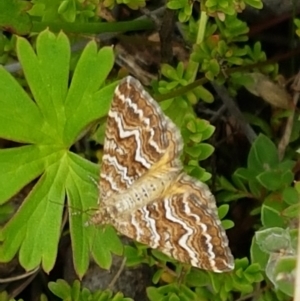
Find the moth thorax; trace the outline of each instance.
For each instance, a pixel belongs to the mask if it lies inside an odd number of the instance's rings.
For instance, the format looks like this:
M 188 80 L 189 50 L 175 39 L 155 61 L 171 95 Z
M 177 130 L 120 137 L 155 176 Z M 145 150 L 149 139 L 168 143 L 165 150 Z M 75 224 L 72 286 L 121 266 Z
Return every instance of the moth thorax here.
M 170 185 L 172 183 L 175 176 L 171 173 L 169 174 L 160 174 L 160 177 L 155 176 L 151 176 L 145 181 L 138 181 L 132 185 L 129 189 L 118 195 L 114 197 L 114 206 L 120 215 L 121 214 L 137 209 L 150 203 L 157 198 L 163 196 L 164 192 Z

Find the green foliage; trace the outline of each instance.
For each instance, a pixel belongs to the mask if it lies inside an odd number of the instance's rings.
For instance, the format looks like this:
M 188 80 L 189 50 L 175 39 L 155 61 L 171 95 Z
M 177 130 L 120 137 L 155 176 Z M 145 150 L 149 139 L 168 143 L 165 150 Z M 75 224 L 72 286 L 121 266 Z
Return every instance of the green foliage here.
M 0 33 L 0 64 L 4 64 L 8 61 L 11 56 L 15 57 L 15 52 L 16 36 L 13 35 L 11 38 L 6 37 L 1 31 Z
M 0 301 L 25 301 L 22 299 L 14 299 L 10 298 L 7 292 L 6 291 L 2 291 L 1 293 L 0 291 Z M 46 301 L 48 300 L 46 296 L 43 294 L 42 294 L 39 299 L 36 300 L 42 301 Z
M 210 174 L 205 171 L 204 169 L 199 166 L 198 162 L 207 159 L 213 152 L 214 148 L 209 144 L 202 142 L 210 138 L 214 131 L 214 127 L 205 120 L 201 120 L 191 116 L 187 116 L 185 120 L 185 125 L 182 129 L 182 134 L 184 141 L 184 155 L 183 159 L 186 163 L 185 168 L 188 173 L 193 176 L 204 182 L 210 178 Z
M 260 207 L 262 230 L 257 231 L 251 247 L 251 257 L 253 264 L 258 263 L 260 271 L 265 271 L 268 278 L 273 284 L 275 289 L 280 291 L 289 296 L 293 296 L 294 286 L 294 278 L 296 263 L 296 257 L 297 231 L 293 225 L 296 224 L 299 214 L 299 201 L 300 197 L 299 184 L 297 183 L 293 186 L 294 177 L 292 171 L 292 169 L 295 163 L 288 159 L 280 161 L 278 158 L 278 153 L 277 149 L 272 141 L 264 135 L 260 135 L 253 144 L 248 155 L 248 159 L 247 168 L 238 168 L 232 178 L 232 183 L 223 178 L 220 179 L 220 184 L 226 192 L 221 193 L 219 197 L 228 201 L 246 197 L 259 200 L 262 205 Z M 261 300 L 268 300 L 268 294 L 264 294 Z M 279 298 L 275 300 L 285 300 Z
M 208 15 L 217 16 L 220 20 L 224 21 L 226 18 L 244 10 L 247 4 L 258 9 L 262 9 L 263 5 L 261 0 L 249 0 L 241 1 L 237 4 L 235 0 L 205 0 L 202 4 L 203 9 L 205 9 Z M 178 18 L 180 22 L 184 22 L 188 21 L 191 16 L 192 10 L 192 2 L 185 0 L 171 0 L 167 3 L 167 7 L 174 10 L 178 10 Z
M 103 2 L 98 0 L 89 0 L 85 1 L 79 0 L 33 0 L 29 1 L 19 0 L 0 0 L 0 27 L 9 32 L 21 35 L 28 35 L 32 33 L 40 32 L 48 28 L 55 32 L 62 30 L 69 33 L 76 33 L 80 35 L 87 34 L 97 34 L 105 32 L 113 32 L 137 30 L 153 29 L 155 25 L 149 20 L 135 20 L 128 22 L 102 22 L 99 13 Z M 132 8 L 136 8 L 144 6 L 144 0 L 132 0 L 125 4 Z M 106 0 L 111 2 L 112 8 L 115 4 L 114 0 Z M 0 57 L 1 55 L 1 38 L 0 36 Z M 104 0 L 104 5 L 106 4 Z
M 295 19 L 294 22 L 297 28 L 296 30 L 296 34 L 300 37 L 300 19 Z
M 253 251 L 253 260 L 257 260 L 262 268 L 265 269 L 267 277 L 274 285 L 276 289 L 282 291 L 287 295 L 293 297 L 295 279 L 296 265 L 297 255 L 296 257 L 297 247 L 297 231 L 275 227 L 271 227 L 264 230 L 258 231 L 256 233 L 254 244 L 257 244 L 260 249 L 263 253 L 268 254 L 268 256 L 258 256 L 259 252 Z
M 1 183 L 6 187 L 1 190 L 0 199 L 3 204 L 25 185 L 37 178 L 39 179 L 20 209 L 5 226 L 1 234 L 3 243 L 0 247 L 1 258 L 7 262 L 19 251 L 20 264 L 29 270 L 41 264 L 45 271 L 50 271 L 54 265 L 59 241 L 63 206 L 66 195 L 71 208 L 77 208 L 84 211 L 95 203 L 97 196 L 96 188 L 90 177 L 97 178 L 98 167 L 68 150 L 89 127 L 107 113 L 115 83 L 100 88 L 111 68 L 113 60 L 111 48 L 104 47 L 98 52 L 94 43 L 90 42 L 80 56 L 71 79 L 69 79 L 70 45 L 65 35 L 61 33 L 56 36 L 46 30 L 38 36 L 36 43 L 36 51 L 22 38 L 17 39 L 17 53 L 25 74 L 34 102 L 12 76 L 2 69 L 0 75 L 2 84 L 2 104 L 0 135 L 8 140 L 20 142 L 25 145 L 0 151 Z M 112 228 L 106 227 L 105 231 L 83 226 L 86 220 L 84 215 L 70 216 L 70 232 L 74 247 L 73 253 L 76 272 L 81 276 L 85 273 L 89 260 L 89 250 L 100 266 L 107 268 L 111 265 L 111 252 L 121 254 L 122 247 Z M 183 156 L 189 173 L 205 180 L 210 176 L 204 170 L 199 168 L 198 161 L 206 159 L 214 151 L 210 145 L 202 142 L 212 135 L 214 127 L 204 120 L 197 119 L 193 116 L 191 104 L 186 101 L 186 109 L 177 121 L 184 125 L 183 136 L 187 146 Z M 136 249 L 128 246 L 126 250 L 129 266 L 143 262 L 151 266 L 159 262 L 164 266 L 170 261 L 181 270 L 183 266 L 154 249 L 149 257 L 146 247 L 141 245 Z M 62 298 L 67 298 L 74 291 L 61 286 L 50 287 Z M 168 107 L 165 102 L 166 111 L 171 117 L 177 115 L 178 111 L 172 102 Z M 163 276 L 161 268 L 152 279 L 156 282 Z M 228 205 L 219 209 L 223 217 L 228 212 Z M 7 184 L 5 179 L 14 172 L 14 178 Z M 4 219 L 11 212 L 3 206 Z M 85 197 L 90 193 L 94 195 L 93 199 Z M 92 231 L 97 231 L 96 236 Z
M 55 261 L 60 234 L 64 199 L 67 194 L 70 207 L 85 210 L 96 204 L 97 188 L 89 178 L 98 178 L 98 167 L 69 150 L 72 144 L 95 122 L 107 113 L 115 84 L 100 88 L 113 65 L 113 54 L 111 48 L 103 48 L 98 52 L 94 42 L 89 43 L 83 52 L 78 62 L 69 87 L 70 46 L 66 36 L 61 33 L 57 36 L 45 30 L 36 41 L 36 53 L 25 39 L 18 37 L 17 52 L 34 101 L 30 97 L 9 73 L 2 68 L 0 70 L 1 93 L 0 134 L 5 139 L 22 143 L 19 147 L 0 150 L 0 186 L 0 203 L 4 203 L 24 186 L 33 180 L 39 179 L 19 210 L 4 228 L 1 237 L 0 256 L 4 262 L 11 260 L 19 249 L 19 259 L 22 266 L 30 270 L 41 264 L 45 271 L 51 271 Z M 70 217 L 70 231 L 74 247 L 73 252 L 76 271 L 81 276 L 85 273 L 89 262 L 89 251 L 91 249 L 96 262 L 104 267 L 109 267 L 111 262 L 110 250 L 120 255 L 122 250 L 121 245 L 111 227 L 102 232 L 92 227 L 83 227 L 86 220 L 85 214 Z M 97 235 L 92 235 L 92 231 L 98 231 Z M 87 197 L 90 193 L 94 197 Z M 103 248 L 103 241 L 107 243 Z
M 21 35 L 27 34 L 30 30 L 31 24 L 31 20 L 26 12 L 30 9 L 32 3 L 24 1 L 18 1 L 4 0 L 0 2 L 0 28 L 5 28 L 11 30 L 11 32 L 17 32 Z
M 180 22 L 186 22 L 191 17 L 192 11 L 192 4 L 190 1 L 184 0 L 170 0 L 169 2 L 168 0 L 167 7 L 170 9 L 174 10 L 178 10 L 178 18 Z
M 86 1 L 76 0 L 54 0 L 50 1 L 46 0 L 33 0 L 33 6 L 29 12 L 32 16 L 39 17 L 44 21 L 63 20 L 63 21 L 72 22 L 78 21 L 81 22 L 87 22 L 94 21 L 100 19 L 97 12 L 102 1 L 96 0 L 90 0 Z M 145 6 L 145 0 L 116 0 L 118 1 L 110 0 L 105 0 L 102 4 L 106 7 L 113 8 L 117 4 L 124 4 L 133 9 L 137 9 Z
M 97 196 L 96 187 L 89 177 L 97 178 L 98 167 L 68 150 L 89 127 L 107 113 L 115 83 L 100 88 L 111 68 L 113 60 L 111 48 L 104 47 L 98 52 L 93 41 L 88 44 L 77 63 L 71 80 L 69 79 L 70 45 L 65 35 L 61 33 L 56 36 L 47 30 L 38 36 L 35 51 L 24 38 L 17 38 L 17 53 L 25 74 L 34 102 L 18 83 L 2 68 L 0 72 L 2 96 L 0 133 L 5 139 L 20 142 L 21 146 L 0 151 L 1 182 L 3 186 L 0 195 L 0 199 L 3 204 L 25 185 L 38 178 L 37 182 L 20 209 L 4 227 L 1 234 L 2 242 L 0 249 L 2 260 L 9 261 L 19 251 L 20 264 L 29 270 L 41 264 L 45 271 L 50 271 L 54 265 L 59 241 L 63 206 L 66 195 L 71 208 L 77 208 L 84 211 L 95 203 Z M 84 215 L 70 216 L 70 232 L 74 247 L 73 253 L 76 272 L 81 276 L 85 273 L 89 260 L 89 250 L 100 266 L 107 268 L 111 265 L 111 252 L 121 254 L 122 247 L 112 228 L 107 226 L 104 230 L 83 226 L 86 220 Z M 214 128 L 207 121 L 193 118 L 191 105 L 187 103 L 186 109 L 181 116 L 181 121 L 184 126 L 183 136 L 187 146 L 184 159 L 187 163 L 189 173 L 195 174 L 199 178 L 205 179 L 209 177 L 204 170 L 200 169 L 197 162 L 211 155 L 213 149 L 209 144 L 201 143 L 212 135 Z M 151 257 L 144 245 L 135 249 L 127 246 L 128 265 L 132 265 L 144 262 L 151 266 L 159 262 L 164 266 L 170 261 L 181 270 L 183 266 L 153 249 Z M 68 297 L 74 291 L 61 286 L 50 286 L 63 299 Z M 170 116 L 179 115 L 171 103 L 166 110 Z M 6 217 L 11 211 L 3 207 L 2 214 Z M 228 208 L 224 207 L 219 210 L 223 217 L 227 212 Z M 157 282 L 163 275 L 158 272 L 153 280 Z M 4 180 L 13 173 L 15 175 L 9 183 Z M 95 198 L 85 197 L 92 193 Z M 111 293 L 106 298 L 112 298 Z M 96 236 L 92 231 L 97 231 Z
M 213 97 L 210 91 L 206 89 L 203 85 L 206 81 L 215 81 L 220 84 L 227 82 L 230 93 L 234 95 L 239 87 L 247 85 L 252 81 L 251 77 L 244 72 L 236 71 L 231 71 L 233 68 L 250 66 L 266 60 L 266 55 L 262 50 L 259 41 L 252 47 L 244 43 L 248 41 L 247 35 L 249 30 L 246 23 L 239 20 L 237 14 L 228 14 L 222 23 L 217 17 L 211 22 L 205 14 L 201 14 L 200 21 L 196 22 L 190 17 L 189 27 L 184 27 L 188 37 L 194 45 L 190 58 L 189 64 L 185 67 L 182 62 L 175 67 L 168 65 L 162 65 L 161 72 L 166 79 L 159 82 L 159 93 L 166 94 L 166 98 L 175 97 L 177 101 L 188 103 L 192 104 L 196 104 L 200 99 L 208 103 L 213 102 Z M 276 66 L 270 65 L 260 67 L 263 73 L 276 73 Z M 197 73 L 201 72 L 205 76 L 198 85 L 190 85 L 194 80 Z M 233 9 L 226 0 L 227 9 Z M 221 2 L 215 1 L 215 4 L 222 6 Z M 213 4 L 207 0 L 204 5 Z M 174 90 L 178 91 L 177 96 Z
M 40 17 L 42 21 L 46 21 L 63 20 L 69 22 L 79 21 L 82 22 L 95 19 L 98 19 L 96 12 L 99 1 L 92 0 L 83 2 L 84 1 L 72 0 L 55 0 L 51 1 L 45 0 L 33 0 L 33 5 L 29 13 L 31 15 L 35 17 Z
M 235 261 L 236 267 L 233 273 L 216 274 L 212 273 L 206 273 L 203 271 L 197 269 L 193 269 L 187 272 L 184 277 L 180 277 L 180 281 L 170 277 L 171 283 L 157 288 L 155 287 L 148 287 L 147 294 L 150 300 L 203 300 L 213 300 L 222 301 L 233 300 L 234 292 L 251 293 L 254 288 L 253 284 L 262 281 L 263 278 L 258 264 L 249 265 L 248 260 L 245 259 Z M 163 279 L 168 279 L 165 275 Z M 207 286 L 212 289 L 207 290 Z
M 265 136 L 261 134 L 253 144 L 249 153 L 248 158 L 247 168 L 238 168 L 231 179 L 233 183 L 229 183 L 226 179 L 221 178 L 220 183 L 223 189 L 227 190 L 227 194 L 222 194 L 222 198 L 229 200 L 233 200 L 247 196 L 252 198 L 266 201 L 265 205 L 267 206 L 274 198 L 278 198 L 278 192 L 280 191 L 286 194 L 293 194 L 295 199 L 296 192 L 291 186 L 293 179 L 292 167 L 294 166 L 294 162 L 290 160 L 279 161 L 277 149 L 271 140 Z
M 80 55 L 78 61 L 71 55 L 69 42 L 64 33 L 55 35 L 46 30 L 37 37 L 34 49 L 24 38 L 8 37 L 0 32 L 0 63 L 4 65 L 17 52 L 27 83 L 21 78 L 18 83 L 4 68 L 0 68 L 0 137 L 19 143 L 13 148 L 0 150 L 0 222 L 6 222 L 13 213 L 13 206 L 6 201 L 31 181 L 36 181 L 32 190 L 18 211 L 1 231 L 0 259 L 7 262 L 19 252 L 19 259 L 22 266 L 29 270 L 41 264 L 46 273 L 52 269 L 56 258 L 60 236 L 64 201 L 68 198 L 68 207 L 84 211 L 96 204 L 98 196 L 97 188 L 91 179 L 98 179 L 98 166 L 70 151 L 70 147 L 107 113 L 115 84 L 104 84 L 113 64 L 113 53 L 111 47 L 103 47 L 99 52 L 94 42 L 89 43 Z M 257 216 L 256 233 L 251 246 L 251 261 L 245 258 L 235 260 L 235 269 L 232 273 L 216 274 L 188 267 L 157 251 L 140 244 L 124 247 L 128 267 L 143 263 L 156 269 L 152 277 L 155 286 L 146 288 L 149 300 L 202 300 L 229 301 L 253 293 L 257 283 L 264 281 L 266 286 L 258 297 L 259 301 L 289 300 L 293 292 L 297 232 L 295 225 L 300 212 L 300 182 L 294 183 L 293 161 L 289 159 L 279 160 L 277 147 L 270 139 L 274 133 L 272 127 L 289 113 L 281 111 L 270 123 L 255 116 L 247 115 L 251 123 L 257 125 L 266 135 L 260 135 L 252 145 L 248 157 L 247 166 L 238 168 L 229 180 L 220 175 L 218 199 L 225 203 L 246 198 L 256 206 L 252 213 Z M 157 84 L 163 110 L 180 127 L 184 141 L 183 159 L 185 171 L 200 180 L 207 181 L 211 176 L 198 162 L 208 158 L 215 151 L 207 141 L 215 130 L 206 120 L 196 118 L 193 107 L 201 100 L 212 104 L 214 97 L 204 84 L 210 80 L 226 85 L 233 96 L 239 87 L 247 85 L 252 79 L 243 70 L 264 62 L 267 58 L 259 41 L 248 45 L 248 25 L 237 17 L 246 5 L 262 9 L 262 0 L 201 0 L 201 13 L 198 21 L 192 18 L 193 2 L 185 0 L 169 0 L 166 5 L 169 9 L 176 10 L 179 21 L 186 22 L 184 26 L 187 40 L 194 46 L 187 65 L 181 62 L 174 66 L 165 64 L 161 66 L 162 79 Z M 146 0 L 87 0 L 43 0 L 21 1 L 1 0 L 0 5 L 0 26 L 11 32 L 32 37 L 48 25 L 57 32 L 63 29 L 67 32 L 91 33 L 139 30 L 154 26 L 131 21 L 124 25 L 117 22 L 102 22 L 99 13 L 100 5 L 111 8 L 118 4 L 124 4 L 134 10 L 146 5 Z M 83 214 L 73 216 L 70 209 L 69 223 L 76 272 L 81 278 L 87 270 L 90 252 L 100 267 L 109 268 L 111 264 L 111 253 L 122 254 L 123 247 L 113 229 L 107 226 L 105 230 L 83 226 L 88 217 Z M 76 282 L 70 287 L 64 280 L 49 284 L 50 291 L 63 300 L 131 300 L 119 293 L 114 295 L 109 291 L 91 293 Z M 224 228 L 229 229 L 234 225 L 232 221 L 224 219 L 229 209 L 229 204 L 222 204 L 218 209 Z M 273 77 L 277 72 L 277 66 L 264 64 L 258 70 Z M 295 121 L 291 141 L 296 141 L 299 137 L 300 121 Z M 300 21 L 295 19 L 296 33 L 300 36 Z M 0 300 L 8 300 L 7 294 L 1 293 Z M 103 136 L 104 122 L 98 132 Z M 204 77 L 195 82 L 199 74 Z M 68 76 L 71 64 L 72 77 Z
M 184 285 L 172 284 L 168 284 L 170 285 L 160 286 L 159 288 L 153 287 L 148 287 L 147 290 L 147 294 L 148 298 L 152 301 L 160 301 L 164 300 L 169 301 L 190 301 L 197 300 L 197 295 L 191 289 Z
M 0 206 L 0 223 L 3 224 L 7 222 L 14 212 L 14 208 L 12 204 L 10 203 L 5 203 Z
M 245 80 L 245 75 L 241 76 L 241 72 L 237 72 L 237 74 L 230 72 L 231 67 L 244 66 L 264 61 L 267 57 L 262 50 L 259 41 L 251 48 L 243 43 L 248 40 L 247 34 L 249 30 L 245 22 L 239 20 L 235 14 L 234 16 L 230 16 L 223 22 L 217 21 L 215 27 L 211 27 L 210 35 L 204 38 L 203 42 L 195 45 L 191 58 L 195 62 L 199 63 L 199 71 L 203 72 L 208 80 L 216 80 L 221 83 L 225 82 L 226 76 L 223 75 L 227 73 L 230 77 L 229 82 L 233 85 L 230 91 L 235 91 L 237 86 L 243 85 Z M 266 72 L 272 72 L 274 68 L 270 67 Z
M 16 299 L 14 299 L 10 298 L 7 292 L 6 291 L 2 291 L 1 293 L 0 291 L 0 301 L 16 301 Z M 23 301 L 23 299 L 17 299 L 17 301 Z
M 185 163 L 185 170 L 191 175 L 202 181 L 207 181 L 211 175 L 199 166 L 198 162 L 207 159 L 213 152 L 213 147 L 209 144 L 202 142 L 210 138 L 214 131 L 214 127 L 207 121 L 196 118 L 192 105 L 195 104 L 200 97 L 207 102 L 211 102 L 214 98 L 209 91 L 202 86 L 198 86 L 192 90 L 188 90 L 186 94 L 182 96 L 178 96 L 170 100 L 160 103 L 165 112 L 181 129 L 182 136 L 184 140 L 184 151 L 183 160 Z M 182 87 L 183 88 L 188 84 L 188 80 L 185 77 L 185 72 L 183 64 L 179 63 L 176 69 L 171 66 L 166 64 L 162 65 L 162 74 L 170 81 L 160 80 L 158 87 L 159 92 L 164 94 L 170 92 L 176 88 Z
M 168 92 L 173 90 L 173 89 L 186 86 L 189 82 L 189 79 L 186 78 L 185 73 L 184 67 L 182 62 L 180 62 L 176 69 L 169 65 L 163 63 L 161 71 L 164 76 L 169 80 L 167 81 L 161 80 L 159 83 L 159 92 L 162 94 L 168 93 Z M 213 95 L 206 89 L 202 86 L 198 86 L 192 90 L 188 90 L 184 98 L 192 104 L 196 104 L 200 98 L 201 99 L 210 104 L 213 100 Z
M 56 282 L 50 282 L 48 285 L 51 292 L 61 300 L 68 301 L 70 300 L 75 301 L 114 301 L 134 301 L 130 298 L 125 298 L 122 293 L 113 294 L 110 290 L 106 290 L 102 291 L 99 290 L 92 293 L 86 288 L 81 289 L 79 280 L 74 281 L 73 285 L 71 287 L 65 280 L 59 280 Z

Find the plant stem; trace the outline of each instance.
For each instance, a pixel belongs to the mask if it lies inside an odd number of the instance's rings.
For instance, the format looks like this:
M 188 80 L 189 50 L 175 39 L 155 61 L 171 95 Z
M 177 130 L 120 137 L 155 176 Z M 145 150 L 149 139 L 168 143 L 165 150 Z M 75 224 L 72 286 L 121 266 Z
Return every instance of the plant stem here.
M 202 11 L 200 17 L 199 25 L 198 30 L 196 41 L 196 45 L 201 43 L 204 39 L 207 21 L 208 21 L 208 17 L 206 13 L 207 12 Z M 195 81 L 199 66 L 199 63 L 192 61 L 190 57 L 189 61 L 185 74 L 185 79 L 187 79 L 189 83 L 191 83 Z
M 55 32 L 63 31 L 68 33 L 89 34 L 97 34 L 105 32 L 123 32 L 140 30 L 153 29 L 154 28 L 154 24 L 151 20 L 147 19 L 145 20 L 136 20 L 124 22 L 106 23 L 79 23 L 57 22 L 33 22 L 32 27 L 32 32 L 40 32 L 47 28 Z

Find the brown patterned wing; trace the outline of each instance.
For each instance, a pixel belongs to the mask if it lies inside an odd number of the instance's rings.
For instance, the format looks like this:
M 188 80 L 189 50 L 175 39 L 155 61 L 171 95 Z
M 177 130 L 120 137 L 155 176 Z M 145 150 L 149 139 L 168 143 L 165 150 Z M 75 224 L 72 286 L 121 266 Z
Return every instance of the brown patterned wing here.
M 152 248 L 157 249 L 181 262 L 190 264 L 195 267 L 216 272 L 221 272 L 233 270 L 234 265 L 234 261 L 228 245 L 228 239 L 219 219 L 214 198 L 206 184 L 197 181 L 186 174 L 181 174 L 177 182 L 161 197 L 157 199 L 145 206 L 138 209 L 127 216 L 115 221 L 114 225 L 119 232 L 137 241 L 148 245 Z
M 157 162 L 168 152 L 169 154 L 168 158 L 171 166 L 180 166 L 178 159 L 183 146 L 182 140 L 179 131 L 170 119 L 164 115 L 161 109 L 154 99 L 145 91 L 139 81 L 129 76 L 122 80 L 116 89 L 108 115 L 104 146 L 104 152 L 100 177 L 100 193 L 99 200 L 103 202 L 115 193 L 119 193 L 127 189 Z

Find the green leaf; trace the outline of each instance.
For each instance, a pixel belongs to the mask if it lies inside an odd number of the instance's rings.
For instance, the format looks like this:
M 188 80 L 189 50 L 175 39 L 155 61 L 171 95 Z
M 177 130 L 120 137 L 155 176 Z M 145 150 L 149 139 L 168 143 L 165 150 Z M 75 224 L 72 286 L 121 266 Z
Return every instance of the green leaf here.
M 172 120 L 177 126 L 181 128 L 187 115 L 192 112 L 192 108 L 191 107 L 189 104 L 186 103 L 188 102 L 181 97 L 178 97 L 174 99 L 173 100 L 166 110 L 165 109 L 165 114 L 172 119 Z
M 178 77 L 178 79 L 180 79 L 185 80 L 183 79 L 182 79 L 184 71 L 184 64 L 181 62 L 179 62 L 176 69 Z
M 269 259 L 269 254 L 263 251 L 257 241 L 257 239 L 255 235 L 252 240 L 251 249 L 250 247 L 251 258 L 251 262 L 259 264 L 261 272 L 262 271 L 264 271 Z
M 214 98 L 210 91 L 206 89 L 202 86 L 197 86 L 193 91 L 197 98 L 201 99 L 207 103 L 212 103 L 214 100 Z
M 176 69 L 171 66 L 167 64 L 163 64 L 161 70 L 162 74 L 166 77 L 172 80 L 178 80 L 178 77 Z
M 204 143 L 201 143 L 201 153 L 198 158 L 199 162 L 200 161 L 204 160 L 211 156 L 214 151 L 214 147 L 212 145 Z
M 161 295 L 161 294 L 156 287 L 147 287 L 146 291 L 147 293 L 148 298 L 152 301 L 161 301 L 163 299 L 163 295 Z
M 0 205 L 0 223 L 4 225 L 11 216 L 14 212 L 15 211 L 14 208 L 13 204 L 5 203 L 7 204 Z
M 177 10 L 175 9 L 180 9 L 184 7 L 184 3 L 183 5 L 182 1 L 174 0 L 170 1 L 168 1 L 167 6 L 170 9 Z
M 261 134 L 260 134 L 256 140 L 254 142 L 249 153 L 248 160 L 248 168 L 254 170 L 258 173 L 265 171 L 266 171 L 279 163 L 278 154 L 276 147 L 272 141 L 267 137 Z
M 30 33 L 31 25 L 31 20 L 28 14 L 26 13 L 30 8 L 32 4 L 30 2 L 22 1 L 0 0 L 0 27 L 5 29 L 9 29 L 9 33 L 10 32 L 20 35 L 25 35 Z
M 272 281 L 275 284 L 276 288 L 280 290 L 290 297 L 293 297 L 295 288 L 294 289 L 295 277 L 297 260 L 296 256 L 287 256 L 279 258 L 275 268 L 273 276 L 274 276 L 274 282 Z
M 241 58 L 237 57 L 231 57 L 227 59 L 228 62 L 235 65 L 242 65 L 244 62 L 245 61 Z
M 257 9 L 262 9 L 263 7 L 263 2 L 260 0 L 245 0 L 245 3 L 249 4 L 248 5 L 253 7 Z
M 280 227 L 284 227 L 285 225 L 281 215 L 281 213 L 278 209 L 266 204 L 263 204 L 261 210 L 261 216 L 262 224 L 266 227 L 273 227 L 275 226 Z
M 164 270 L 162 269 L 158 269 L 154 274 L 152 278 L 152 282 L 155 284 L 158 284 L 159 280 L 160 282 L 161 277 L 164 272 Z
M 79 280 L 75 280 L 73 283 L 72 287 L 71 288 L 71 296 L 73 300 L 78 300 L 80 298 L 81 290 L 81 285 Z M 90 295 L 90 291 L 89 293 L 88 289 L 83 289 L 83 294 L 85 294 Z
M 71 289 L 70 285 L 64 280 L 60 279 L 55 282 L 49 282 L 48 286 L 51 292 L 57 296 L 63 299 L 63 300 L 70 297 Z
M 37 36 L 35 52 L 26 39 L 18 38 L 17 51 L 33 100 L 7 71 L 0 67 L 0 90 L 2 96 L 0 102 L 0 137 L 25 144 L 19 147 L 0 150 L 0 202 L 4 203 L 26 185 L 36 179 L 36 183 L 18 211 L 2 230 L 1 237 L 3 241 L 0 247 L 0 257 L 5 261 L 11 260 L 19 249 L 19 261 L 27 271 L 41 264 L 48 273 L 52 268 L 56 258 L 61 229 L 63 206 L 66 196 L 71 207 L 85 210 L 96 204 L 98 193 L 97 188 L 90 178 L 98 178 L 98 166 L 69 151 L 69 149 L 90 126 L 107 113 L 115 84 L 100 88 L 113 65 L 113 53 L 111 47 L 105 47 L 98 51 L 95 42 L 88 43 L 77 64 L 72 80 L 69 79 L 70 47 L 67 37 L 62 33 L 55 35 L 46 30 Z M 121 253 L 121 245 L 115 234 L 106 230 L 97 235 L 95 247 L 91 239 L 94 227 L 84 227 L 87 217 L 83 215 L 73 216 L 70 212 L 70 232 L 72 240 L 75 269 L 79 276 L 83 275 L 88 267 L 90 250 L 97 250 L 97 253 L 92 252 L 96 261 L 102 266 L 108 267 L 111 261 L 110 252 Z
M 192 269 L 186 276 L 186 283 L 187 285 L 196 287 L 207 286 L 209 283 L 209 279 L 208 275 L 205 271 L 197 269 Z
M 263 252 L 267 253 L 271 253 L 278 252 L 291 249 L 291 240 L 290 236 L 289 231 L 278 227 L 273 227 L 258 231 L 255 234 L 256 239 L 258 244 Z
M 215 127 L 209 123 L 209 122 L 205 120 L 200 120 L 203 121 L 205 123 L 205 127 L 203 126 L 202 130 L 201 128 L 202 140 L 206 140 L 210 138 L 214 132 L 215 131 Z M 198 124 L 197 127 L 198 129 Z
M 290 218 L 298 218 L 300 214 L 300 203 L 296 204 L 295 204 L 288 207 L 284 210 L 283 211 L 283 216 Z
M 244 117 L 246 118 L 248 122 L 260 128 L 266 135 L 270 137 L 272 134 L 272 129 L 269 123 L 261 118 L 253 114 L 248 113 L 244 112 L 246 113 L 243 112 Z M 240 82 L 239 83 L 242 85 L 246 85 L 246 84 L 241 82 L 243 80 L 243 76 L 239 78 Z M 248 85 L 248 82 L 247 83 Z
M 126 265 L 130 267 L 131 266 L 135 266 L 144 262 L 145 262 L 145 260 L 144 256 L 141 256 L 141 253 L 135 248 L 131 246 L 126 245 L 124 248 L 124 255 L 126 258 Z
M 192 157 L 193 158 L 198 158 L 200 155 L 202 151 L 202 149 L 200 145 L 194 145 L 196 146 L 189 147 L 185 147 L 185 153 Z
M 222 220 L 221 223 L 222 223 L 222 227 L 226 230 L 233 228 L 235 225 L 233 221 L 229 220 Z
M 257 175 L 255 171 L 250 169 L 243 168 L 239 168 L 235 171 L 234 175 L 235 179 L 239 178 L 248 182 L 252 181 L 256 181 L 256 175 Z
M 103 47 L 98 53 L 96 43 L 89 43 L 84 50 L 77 64 L 72 80 L 67 97 L 65 100 L 66 122 L 64 129 L 64 134 L 68 144 L 77 139 L 79 132 L 81 135 L 87 124 L 90 125 L 104 116 L 107 115 L 116 83 L 110 84 L 99 90 L 99 89 L 103 84 L 113 65 L 113 53 L 111 47 Z
M 297 190 L 293 187 L 287 187 L 283 190 L 282 195 L 283 199 L 286 203 L 291 205 L 295 204 L 299 204 L 299 194 Z
M 64 19 L 68 22 L 74 22 L 76 18 L 76 5 L 75 1 L 70 0 L 66 0 L 62 2 L 58 9 L 58 13 L 62 15 Z
M 208 70 L 215 76 L 219 74 L 220 70 L 220 66 L 217 60 L 215 59 L 211 59 L 209 63 L 209 68 Z
M 225 189 L 232 192 L 236 192 L 237 191 L 236 187 L 233 186 L 225 177 L 221 176 L 219 179 L 220 187 L 221 185 L 222 189 Z
M 220 219 L 222 220 L 227 214 L 229 210 L 229 206 L 228 204 L 224 204 L 218 207 L 218 214 Z
M 271 191 L 275 191 L 281 188 L 282 186 L 282 184 L 281 173 L 277 171 L 271 170 L 263 172 L 257 176 L 257 178 L 261 185 L 262 185 L 266 188 Z
M 264 194 L 264 190 L 263 188 L 258 181 L 249 181 L 249 186 L 251 194 L 258 199 L 262 197 Z

